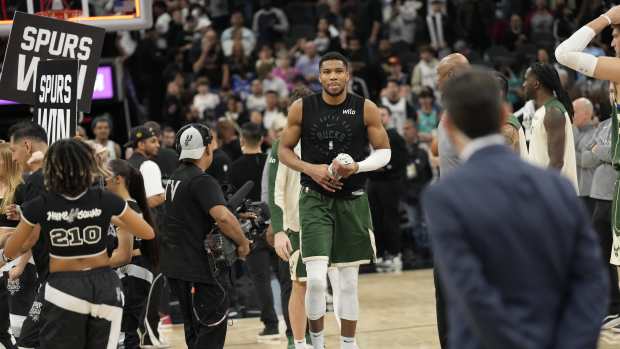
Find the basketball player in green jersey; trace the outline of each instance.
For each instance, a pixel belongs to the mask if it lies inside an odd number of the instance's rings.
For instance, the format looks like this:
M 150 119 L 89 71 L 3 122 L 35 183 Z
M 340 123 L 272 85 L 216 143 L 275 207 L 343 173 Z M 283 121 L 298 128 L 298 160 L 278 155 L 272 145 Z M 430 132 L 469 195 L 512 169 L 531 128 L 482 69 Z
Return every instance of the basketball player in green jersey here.
M 322 92 L 305 97 L 292 104 L 288 112 L 288 125 L 281 139 L 279 150 L 280 161 L 290 168 L 301 173 L 302 190 L 299 201 L 301 252 L 307 272 L 306 311 L 310 323 L 311 341 L 314 349 L 324 349 L 324 328 L 326 276 L 329 263 L 338 268 L 340 276 L 340 302 L 338 312 L 341 318 L 341 349 L 356 349 L 355 334 L 359 311 L 357 290 L 359 265 L 371 262 L 375 257 L 374 237 L 367 196 L 365 192 L 365 172 L 377 170 L 388 164 L 391 154 L 388 137 L 380 118 L 378 109 L 373 102 L 347 92 L 346 88 L 350 77 L 348 60 L 339 53 L 330 52 L 321 57 L 319 64 Z M 301 160 L 294 152 L 294 147 L 301 141 Z M 337 161 L 336 157 L 349 160 Z
M 611 161 L 616 170 L 620 171 L 620 68 L 620 18 L 620 6 L 614 6 L 605 13 L 586 24 L 558 46 L 555 52 L 556 59 L 560 63 L 587 76 L 602 80 L 609 80 L 612 106 L 611 147 Z M 603 246 L 605 261 L 620 267 L 620 173 L 614 186 L 611 214 L 612 242 L 611 246 Z M 611 45 L 615 52 L 615 57 L 596 57 L 583 51 L 594 37 L 603 31 L 608 25 L 612 27 L 612 40 Z M 609 314 L 604 321 L 603 328 L 609 328 L 620 325 L 620 312 L 619 308 L 620 294 L 618 288 L 618 277 L 616 271 L 612 269 L 609 274 L 612 287 L 611 303 Z M 601 241 L 608 241 L 607 236 L 601 236 Z

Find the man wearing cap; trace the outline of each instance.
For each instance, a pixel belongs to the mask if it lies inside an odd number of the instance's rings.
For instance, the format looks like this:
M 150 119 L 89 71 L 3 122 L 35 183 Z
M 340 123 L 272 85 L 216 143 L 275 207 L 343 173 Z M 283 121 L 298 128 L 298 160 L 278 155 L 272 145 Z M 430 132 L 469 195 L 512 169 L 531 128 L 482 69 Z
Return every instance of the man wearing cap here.
M 126 146 L 132 146 L 134 150 L 133 154 L 128 160 L 131 166 L 139 170 L 144 178 L 145 191 L 149 207 L 153 208 L 161 205 L 164 201 L 164 189 L 162 185 L 162 177 L 160 168 L 153 160 L 159 152 L 160 146 L 158 136 L 154 129 L 143 126 L 139 126 L 131 129 L 130 139 Z
M 223 349 L 228 325 L 227 319 L 230 300 L 229 291 L 231 287 L 229 263 L 220 263 L 215 260 L 211 244 L 209 252 L 205 249 L 205 240 L 216 224 L 220 231 L 237 245 L 236 252 L 239 257 L 246 257 L 250 250 L 250 242 L 244 235 L 236 218 L 226 206 L 226 201 L 217 181 L 205 172 L 211 164 L 213 159 L 214 144 L 210 129 L 203 124 L 190 124 L 180 129 L 177 135 L 177 148 L 180 152 L 180 165 L 172 175 L 166 186 L 165 197 L 165 229 L 160 233 L 161 269 L 168 279 L 172 291 L 179 300 L 184 320 L 186 343 L 189 349 Z

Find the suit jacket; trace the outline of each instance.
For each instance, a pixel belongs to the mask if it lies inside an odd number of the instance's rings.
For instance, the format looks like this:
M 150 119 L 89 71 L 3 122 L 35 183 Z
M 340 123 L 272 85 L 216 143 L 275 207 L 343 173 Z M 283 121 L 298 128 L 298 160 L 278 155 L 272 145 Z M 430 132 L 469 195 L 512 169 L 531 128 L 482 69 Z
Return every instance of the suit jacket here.
M 596 349 L 599 331 L 608 303 L 608 285 L 598 241 L 572 185 L 558 173 L 534 167 L 524 162 L 504 145 L 493 145 L 478 150 L 462 165 L 427 190 L 423 197 L 423 203 L 428 219 L 429 233 L 432 239 L 436 266 L 446 292 L 449 323 L 449 347 L 463 349 L 485 348 L 490 349 L 572 349 Z

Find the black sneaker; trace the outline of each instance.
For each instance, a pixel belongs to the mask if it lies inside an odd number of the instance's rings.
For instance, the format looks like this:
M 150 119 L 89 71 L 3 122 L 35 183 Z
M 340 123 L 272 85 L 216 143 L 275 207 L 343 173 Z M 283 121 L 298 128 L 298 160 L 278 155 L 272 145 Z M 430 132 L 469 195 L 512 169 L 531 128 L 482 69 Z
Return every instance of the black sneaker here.
M 258 341 L 269 341 L 277 339 L 280 337 L 278 328 L 276 327 L 265 327 L 257 336 Z
M 602 329 L 610 329 L 615 327 L 620 326 L 620 314 L 612 314 L 607 316 L 606 316 L 604 320 L 603 319 Z

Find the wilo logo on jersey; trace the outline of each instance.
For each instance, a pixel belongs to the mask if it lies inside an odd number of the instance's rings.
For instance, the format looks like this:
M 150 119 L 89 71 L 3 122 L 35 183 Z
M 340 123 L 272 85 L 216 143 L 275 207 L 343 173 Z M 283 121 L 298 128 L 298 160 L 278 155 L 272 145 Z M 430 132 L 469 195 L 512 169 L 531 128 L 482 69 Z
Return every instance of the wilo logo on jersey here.
M 355 110 L 351 108 L 343 110 L 343 115 L 349 115 L 353 116 L 356 115 L 356 110 Z
M 65 221 L 69 223 L 73 223 L 76 219 L 79 220 L 92 218 L 99 217 L 103 211 L 97 208 L 89 210 L 80 210 L 75 208 L 70 211 L 55 212 L 53 211 L 47 211 L 47 221 Z
M 30 105 L 35 105 L 37 93 L 39 63 L 51 59 L 72 59 L 79 60 L 79 69 L 77 75 L 77 93 L 78 107 L 80 111 L 89 112 L 91 107 L 91 102 L 97 71 L 105 34 L 105 29 L 72 22 L 59 20 L 20 12 L 15 12 L 14 18 L 0 78 L 0 98 Z

